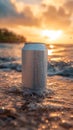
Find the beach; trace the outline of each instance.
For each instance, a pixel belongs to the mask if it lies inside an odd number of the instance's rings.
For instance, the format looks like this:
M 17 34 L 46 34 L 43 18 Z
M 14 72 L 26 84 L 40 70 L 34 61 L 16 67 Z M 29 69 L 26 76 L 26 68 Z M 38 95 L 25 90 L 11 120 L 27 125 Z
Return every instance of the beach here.
M 21 53 L 23 45 L 24 44 L 18 44 L 20 45 L 14 44 L 0 44 L 0 130 L 73 130 L 73 45 L 58 44 L 50 45 L 47 46 L 48 50 L 48 63 L 47 80 L 47 84 L 46 88 L 47 88 L 49 92 L 48 95 L 43 94 L 43 96 L 39 96 L 34 94 L 28 95 L 24 95 L 24 93 L 22 89 L 22 64 Z

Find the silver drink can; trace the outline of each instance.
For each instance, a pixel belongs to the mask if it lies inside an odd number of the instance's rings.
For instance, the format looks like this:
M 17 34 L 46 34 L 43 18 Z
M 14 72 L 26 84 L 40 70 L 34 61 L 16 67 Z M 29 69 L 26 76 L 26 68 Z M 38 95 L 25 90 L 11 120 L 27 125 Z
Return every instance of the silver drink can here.
M 37 93 L 41 93 L 45 90 L 46 86 L 47 70 L 47 62 L 48 52 L 45 44 L 41 43 L 37 43 L 33 42 L 35 43 L 29 42 L 31 43 L 25 43 L 25 44 L 22 50 L 22 80 L 23 88 L 30 89 L 32 92 Z

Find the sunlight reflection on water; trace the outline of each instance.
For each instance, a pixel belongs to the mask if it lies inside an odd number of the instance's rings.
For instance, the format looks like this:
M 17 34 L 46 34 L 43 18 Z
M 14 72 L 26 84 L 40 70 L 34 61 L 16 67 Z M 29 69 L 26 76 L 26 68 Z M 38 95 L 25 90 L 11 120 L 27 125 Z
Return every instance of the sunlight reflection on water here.
M 58 45 L 57 44 L 51 44 L 46 47 L 48 48 L 48 59 L 52 61 L 65 61 L 65 62 L 68 61 L 68 59 L 70 59 L 71 58 L 71 51 L 70 51 L 71 49 L 69 50 L 70 53 L 68 54 L 68 50 L 67 49 L 69 49 L 69 47 L 68 46 Z M 67 51 L 66 50 L 67 50 Z
M 53 51 L 54 50 L 48 50 L 48 55 L 52 55 Z

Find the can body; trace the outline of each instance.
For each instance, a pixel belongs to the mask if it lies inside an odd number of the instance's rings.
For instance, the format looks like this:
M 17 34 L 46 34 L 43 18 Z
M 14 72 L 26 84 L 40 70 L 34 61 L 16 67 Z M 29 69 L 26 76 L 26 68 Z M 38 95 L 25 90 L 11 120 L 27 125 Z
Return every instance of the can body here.
M 39 43 L 40 44 L 35 43 L 31 43 L 29 44 L 25 44 L 25 45 L 22 50 L 22 83 L 24 88 L 30 89 L 36 93 L 37 92 L 43 92 L 43 90 L 44 90 L 46 86 L 47 70 L 47 50 L 45 44 Z

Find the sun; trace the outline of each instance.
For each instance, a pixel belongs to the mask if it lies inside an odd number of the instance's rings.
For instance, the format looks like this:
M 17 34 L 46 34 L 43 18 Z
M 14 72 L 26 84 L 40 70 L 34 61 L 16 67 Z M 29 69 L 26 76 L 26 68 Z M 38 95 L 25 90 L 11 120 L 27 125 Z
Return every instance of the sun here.
M 63 32 L 62 30 L 43 30 L 42 32 L 42 36 L 49 39 L 49 41 L 53 41 L 57 40 L 62 36 Z

